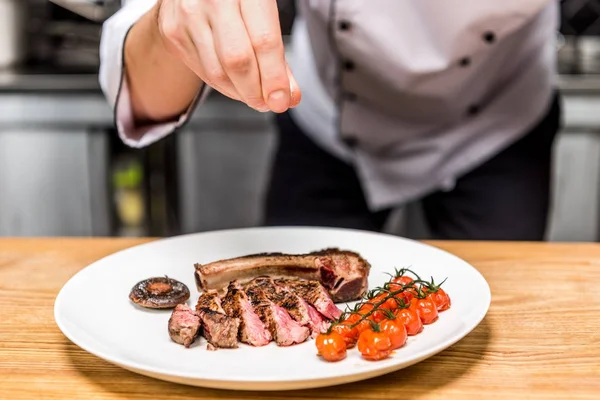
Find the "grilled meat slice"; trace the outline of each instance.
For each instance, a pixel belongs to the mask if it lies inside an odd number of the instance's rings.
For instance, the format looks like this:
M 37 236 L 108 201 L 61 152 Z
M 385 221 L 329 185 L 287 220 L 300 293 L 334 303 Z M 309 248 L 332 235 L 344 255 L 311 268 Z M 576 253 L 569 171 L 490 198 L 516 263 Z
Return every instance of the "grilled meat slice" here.
M 201 324 L 200 318 L 198 316 L 190 307 L 184 304 L 178 304 L 173 311 L 168 322 L 168 329 L 170 337 L 173 341 L 186 347 L 190 347 L 195 340 L 200 330 Z
M 258 277 L 248 283 L 247 287 L 257 286 L 263 289 L 263 291 L 270 300 L 287 311 L 298 324 L 302 326 L 307 326 L 310 330 L 312 336 L 314 337 L 328 328 L 329 324 L 318 311 L 285 285 L 277 285 L 271 277 Z
M 196 306 L 196 311 L 202 322 L 203 330 L 203 335 L 212 346 L 216 348 L 238 348 L 238 340 L 237 340 L 240 324 L 240 319 L 227 316 L 222 308 L 220 298 L 216 292 L 205 292 L 200 297 Z
M 319 282 L 299 279 L 280 279 L 275 282 L 288 287 L 299 296 L 314 307 L 320 313 L 327 318 L 331 320 L 339 318 L 342 312 L 334 303 L 323 286 Z
M 240 322 L 239 326 L 238 337 L 241 342 L 254 346 L 263 346 L 268 344 L 273 338 L 259 317 L 255 312 L 245 292 L 244 292 L 235 281 L 229 284 L 226 295 L 222 299 L 221 304 L 223 309 L 228 316 L 232 318 L 238 318 Z
M 307 321 L 302 325 L 307 325 L 311 331 L 311 336 L 314 337 L 328 329 L 330 325 L 329 321 L 310 304 L 305 300 L 293 291 L 289 287 L 281 285 L 276 285 L 279 289 L 290 296 L 286 299 L 287 304 L 294 304 L 294 313 L 289 312 L 294 318 L 298 318 L 297 321 Z M 289 298 L 293 298 L 293 300 Z
M 299 278 L 319 281 L 327 290 L 334 302 L 345 302 L 355 300 L 361 297 L 368 288 L 369 263 L 358 254 L 354 252 L 335 249 L 327 249 L 321 251 L 298 255 L 275 253 L 258 254 L 218 261 L 203 265 L 195 264 L 196 285 L 200 291 L 225 288 L 231 280 L 237 280 L 242 283 L 248 282 L 256 277 L 268 275 L 277 278 Z
M 203 329 L 203 335 L 211 345 L 217 348 L 238 348 L 238 340 L 237 340 L 240 324 L 240 319 L 236 318 L 231 318 L 224 314 L 208 309 L 201 309 L 200 313 Z
M 201 294 L 197 302 L 196 307 L 197 312 L 201 309 L 209 309 L 213 311 L 218 312 L 225 313 L 222 307 L 221 303 L 221 299 L 219 295 L 216 291 L 209 291 Z
M 272 278 L 268 277 L 258 277 L 249 282 L 246 287 L 248 288 L 255 287 L 261 288 L 268 299 L 286 310 L 300 325 L 304 326 L 308 324 L 310 320 L 308 316 L 307 310 L 304 310 L 300 301 L 300 298 L 283 286 L 276 285 Z
M 310 320 L 309 326 L 311 330 L 311 334 L 314 339 L 318 334 L 326 332 L 331 325 L 329 321 L 311 305 L 303 299 L 300 299 L 304 302 L 307 309 Z
M 264 324 L 268 327 L 270 333 L 278 346 L 288 346 L 304 342 L 308 337 L 310 333 L 308 328 L 302 326 L 291 318 L 287 311 L 270 300 L 261 286 L 257 285 L 250 285 L 245 290 L 256 313 Z

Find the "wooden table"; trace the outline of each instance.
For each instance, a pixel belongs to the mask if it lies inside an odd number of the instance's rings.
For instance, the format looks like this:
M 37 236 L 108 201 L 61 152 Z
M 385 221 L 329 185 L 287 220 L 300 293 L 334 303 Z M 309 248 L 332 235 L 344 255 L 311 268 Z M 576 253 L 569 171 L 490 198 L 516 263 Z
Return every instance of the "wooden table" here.
M 203 399 L 216 398 L 257 399 L 261 398 L 352 399 L 491 399 L 500 398 L 523 399 L 600 399 L 600 244 L 460 243 L 430 243 L 464 258 L 480 270 L 491 285 L 493 301 L 488 315 L 472 333 L 451 348 L 421 363 L 393 374 L 354 384 L 315 390 L 279 393 L 230 392 L 182 386 L 140 376 L 112 365 L 81 350 L 65 338 L 55 324 L 53 317 L 53 301 L 63 284 L 81 268 L 105 255 L 150 240 L 114 239 L 0 239 L 0 399 Z

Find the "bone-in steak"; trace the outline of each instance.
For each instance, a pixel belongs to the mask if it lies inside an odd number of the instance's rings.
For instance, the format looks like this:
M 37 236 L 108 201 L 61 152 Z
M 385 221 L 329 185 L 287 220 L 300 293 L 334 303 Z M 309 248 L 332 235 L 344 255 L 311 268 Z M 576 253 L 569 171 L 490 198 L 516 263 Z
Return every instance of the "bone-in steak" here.
M 280 279 L 276 281 L 277 284 L 286 286 L 303 299 L 314 307 L 319 312 L 328 319 L 333 320 L 338 318 L 343 313 L 334 303 L 323 286 L 319 282 L 299 279 Z
M 321 251 L 298 255 L 278 253 L 258 254 L 218 261 L 203 265 L 195 264 L 195 271 L 196 283 L 200 291 L 225 288 L 232 279 L 244 283 L 260 276 L 270 276 L 276 278 L 298 278 L 319 281 L 326 289 L 334 302 L 346 302 L 360 298 L 368 288 L 369 263 L 358 254 L 353 252 L 336 249 L 327 249 Z

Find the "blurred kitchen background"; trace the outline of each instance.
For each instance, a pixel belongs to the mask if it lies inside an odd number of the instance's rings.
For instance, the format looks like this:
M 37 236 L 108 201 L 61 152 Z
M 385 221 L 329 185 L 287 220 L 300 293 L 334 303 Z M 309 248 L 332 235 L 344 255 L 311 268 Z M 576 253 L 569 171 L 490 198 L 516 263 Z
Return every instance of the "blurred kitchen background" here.
M 134 150 L 122 145 L 113 129 L 113 116 L 100 90 L 97 74 L 99 64 L 98 51 L 102 22 L 118 9 L 120 0 L 0 0 L 0 236 L 163 236 L 217 229 L 253 226 L 260 223 L 262 201 L 274 146 L 273 127 L 269 117 L 214 93 L 182 131 L 146 149 Z M 553 204 L 548 240 L 557 241 L 600 241 L 600 0 L 562 0 L 562 23 L 558 47 L 560 76 L 557 82 L 563 95 L 564 125 L 556 146 Z M 387 227 L 389 232 L 417 238 L 427 238 L 427 231 L 420 217 L 418 204 L 411 204 L 397 211 Z M 284 32 L 288 34 L 293 21 L 294 9 L 292 0 L 278 0 Z

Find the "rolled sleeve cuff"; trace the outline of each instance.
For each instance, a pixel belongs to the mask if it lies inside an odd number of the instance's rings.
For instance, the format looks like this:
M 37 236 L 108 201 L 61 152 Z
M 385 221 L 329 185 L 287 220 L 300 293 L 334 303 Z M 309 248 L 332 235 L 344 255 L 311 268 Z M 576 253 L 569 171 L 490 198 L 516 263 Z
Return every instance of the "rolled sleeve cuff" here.
M 140 148 L 145 147 L 162 139 L 181 127 L 188 122 L 198 104 L 204 102 L 210 90 L 209 86 L 203 85 L 198 94 L 197 94 L 188 108 L 177 120 L 136 127 L 133 115 L 131 104 L 130 95 L 126 79 L 123 79 L 121 87 L 116 101 L 115 112 L 115 121 L 118 134 L 120 139 L 127 145 L 131 147 Z

